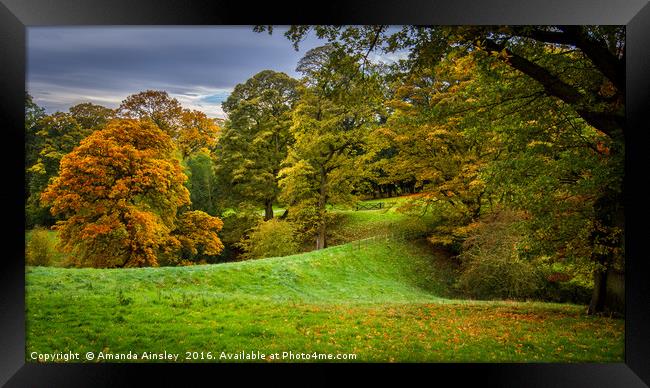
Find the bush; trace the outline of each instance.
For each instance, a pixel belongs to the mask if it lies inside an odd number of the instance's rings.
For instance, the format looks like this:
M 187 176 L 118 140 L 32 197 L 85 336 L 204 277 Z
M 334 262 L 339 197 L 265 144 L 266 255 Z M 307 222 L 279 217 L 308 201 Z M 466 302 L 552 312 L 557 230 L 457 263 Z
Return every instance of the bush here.
M 338 227 L 346 222 L 346 218 L 343 214 L 327 210 L 320 210 L 317 204 L 319 202 L 314 198 L 310 198 L 291 205 L 287 218 L 294 228 L 294 234 L 299 245 L 305 251 L 313 250 L 320 226 L 324 223 L 326 231 L 326 238 L 327 246 L 336 245 L 348 241 L 345 236 L 341 236 Z M 339 208 L 344 208 L 345 205 L 336 204 Z
M 322 213 L 318 211 L 317 201 L 314 199 L 307 199 L 292 205 L 289 210 L 288 218 L 294 227 L 299 240 L 299 244 L 303 244 L 307 246 L 313 246 L 318 229 L 322 222 L 327 222 L 327 218 L 334 214 L 329 212 Z
M 542 275 L 535 264 L 520 255 L 520 246 L 524 240 L 525 232 L 522 227 L 523 214 L 512 211 L 502 210 L 491 214 L 475 224 L 468 229 L 468 236 L 463 243 L 461 257 L 461 274 L 458 281 L 458 286 L 469 295 L 481 298 L 501 298 L 522 299 L 536 296 L 537 291 L 542 285 L 543 280 Z
M 543 266 L 540 272 L 543 273 L 544 282 L 538 291 L 539 298 L 547 302 L 589 304 L 591 298 L 593 286 L 593 282 L 586 282 L 575 267 L 555 264 L 550 266 Z
M 242 259 L 252 259 L 270 257 L 287 256 L 298 252 L 298 244 L 295 237 L 295 229 L 293 225 L 286 221 L 282 221 L 274 218 L 270 220 L 262 222 L 252 229 L 247 239 L 243 239 L 239 245 L 243 250 Z
M 41 227 L 37 227 L 32 232 L 26 248 L 26 262 L 28 265 L 39 266 L 48 266 L 52 261 L 55 251 L 55 242 L 50 238 L 50 234 L 48 230 Z
M 262 216 L 257 208 L 249 204 L 242 203 L 235 209 L 231 209 L 222 213 L 221 218 L 224 224 L 220 236 L 221 240 L 226 246 L 235 244 L 245 237 L 246 233 L 257 225 L 262 220 Z

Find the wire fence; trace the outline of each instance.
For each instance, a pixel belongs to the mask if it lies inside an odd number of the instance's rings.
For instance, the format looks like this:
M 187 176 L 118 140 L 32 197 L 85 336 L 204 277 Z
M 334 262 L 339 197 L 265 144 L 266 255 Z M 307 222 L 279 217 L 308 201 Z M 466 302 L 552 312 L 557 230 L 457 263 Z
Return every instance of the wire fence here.
M 365 249 L 377 243 L 385 243 L 410 241 L 428 237 L 428 231 L 400 230 L 393 231 L 376 235 L 368 238 L 356 240 L 348 244 L 352 249 L 359 250 Z
M 384 210 L 386 211 L 394 207 L 398 203 L 395 201 L 383 201 L 381 202 L 358 202 L 352 206 L 348 204 L 349 205 L 340 205 L 328 204 L 328 210 L 348 211 L 352 210 L 356 211 L 365 210 Z

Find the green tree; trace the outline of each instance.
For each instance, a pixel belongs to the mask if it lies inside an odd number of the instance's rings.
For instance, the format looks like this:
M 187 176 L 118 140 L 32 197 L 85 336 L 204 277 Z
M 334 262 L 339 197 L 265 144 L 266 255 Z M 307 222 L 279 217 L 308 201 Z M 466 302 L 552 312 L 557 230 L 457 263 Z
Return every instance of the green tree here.
M 101 129 L 112 119 L 116 117 L 116 111 L 112 109 L 99 105 L 90 103 L 80 103 L 69 108 L 69 113 L 83 128 L 95 130 Z
M 279 191 L 277 174 L 280 170 L 280 165 L 287 155 L 287 148 L 294 141 L 290 132 L 291 120 L 291 112 L 297 99 L 297 81 L 283 73 L 266 70 L 255 75 L 244 83 L 236 86 L 233 92 L 222 105 L 228 116 L 224 131 L 219 141 L 216 152 L 218 173 L 225 185 L 230 186 L 230 200 L 235 203 L 242 200 L 265 206 L 265 220 L 273 218 L 273 204 L 277 202 Z
M 51 115 L 43 116 L 36 125 L 37 130 L 34 137 L 27 141 L 33 141 L 32 147 L 39 152 L 36 159 L 28 169 L 29 183 L 29 195 L 26 212 L 29 220 L 28 224 L 52 225 L 54 220 L 49 213 L 49 209 L 41 203 L 40 198 L 42 192 L 53 179 L 58 175 L 61 160 L 64 156 L 75 148 L 92 130 L 83 128 L 70 114 L 58 112 Z
M 38 124 L 45 115 L 45 110 L 36 104 L 27 92 L 25 98 L 25 182 L 24 193 L 27 204 L 31 195 L 31 191 L 33 174 L 29 170 L 32 166 L 36 164 L 39 156 L 38 139 L 37 132 L 40 130 Z M 27 226 L 30 227 L 34 225 L 34 218 L 30 215 L 28 210 L 26 220 Z
M 293 125 L 291 129 L 296 142 L 291 146 L 285 163 L 286 167 L 280 172 L 283 195 L 291 205 L 308 203 L 315 211 L 309 212 L 316 239 L 316 249 L 327 247 L 327 204 L 345 202 L 355 190 L 355 185 L 359 180 L 359 171 L 365 151 L 364 146 L 368 132 L 377 123 L 381 97 L 375 75 L 362 67 L 359 58 L 349 56 L 333 44 L 309 50 L 298 64 L 298 70 L 305 75 L 304 86 L 300 88 L 300 98 L 293 114 Z
M 216 176 L 214 170 L 213 160 L 209 152 L 204 149 L 193 154 L 186 160 L 188 180 L 187 185 L 190 192 L 190 197 L 192 204 L 192 208 L 196 210 L 201 210 L 212 215 L 216 215 L 217 209 L 216 198 L 217 184 Z
M 183 111 L 182 107 L 178 100 L 169 96 L 168 92 L 162 91 L 148 90 L 128 96 L 121 104 L 118 109 L 118 114 L 122 117 L 143 120 L 147 119 L 151 121 L 170 136 L 174 140 L 178 139 Z
M 292 26 L 285 35 L 297 45 L 312 28 L 319 37 L 342 42 L 350 51 L 367 55 L 374 50 L 389 52 L 406 52 L 407 57 L 398 63 L 396 68 L 407 69 L 432 68 L 451 52 L 464 48 L 467 55 L 484 54 L 483 64 L 496 67 L 500 63 L 522 76 L 529 88 L 528 92 L 502 96 L 491 104 L 480 107 L 485 111 L 506 111 L 497 108 L 518 103 L 521 109 L 534 100 L 542 100 L 549 105 L 559 107 L 552 117 L 564 125 L 550 125 L 570 133 L 577 132 L 579 138 L 590 132 L 584 125 L 588 125 L 607 138 L 601 148 L 608 149 L 607 153 L 599 152 L 602 158 L 607 160 L 606 167 L 597 175 L 599 184 L 593 185 L 589 203 L 592 209 L 591 227 L 588 236 L 590 248 L 589 260 L 594 264 L 594 292 L 589 309 L 590 313 L 601 311 L 605 308 L 607 275 L 613 264 L 622 257 L 624 223 L 621 186 L 623 149 L 625 79 L 625 31 L 623 26 L 519 26 L 438 27 L 406 26 L 396 32 L 390 32 L 387 26 L 344 27 L 340 26 Z M 595 143 L 578 139 L 579 147 L 591 148 Z M 491 79 L 493 85 L 500 85 L 503 78 L 496 76 Z M 270 26 L 257 26 L 256 31 L 272 30 Z M 539 112 L 535 118 L 542 118 L 547 109 Z M 571 178 L 578 188 L 580 179 Z M 585 162 L 574 156 L 570 160 Z M 521 124 L 515 128 L 527 128 Z
M 290 222 L 275 219 L 271 219 L 260 223 L 248 233 L 248 237 L 242 240 L 239 245 L 244 252 L 241 257 L 244 259 L 251 259 L 286 256 L 297 253 L 299 248 L 295 234 L 295 229 Z

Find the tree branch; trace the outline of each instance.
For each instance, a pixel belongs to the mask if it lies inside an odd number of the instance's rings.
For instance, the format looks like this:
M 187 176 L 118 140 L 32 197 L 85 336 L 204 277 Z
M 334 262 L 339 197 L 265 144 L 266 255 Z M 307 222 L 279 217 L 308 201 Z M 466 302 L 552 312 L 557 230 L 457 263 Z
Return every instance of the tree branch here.
M 566 45 L 574 46 L 580 49 L 602 73 L 606 77 L 613 83 L 621 94 L 625 95 L 625 64 L 623 59 L 618 59 L 615 54 L 611 53 L 606 46 L 595 41 L 587 36 L 579 26 L 559 26 L 561 32 L 555 32 L 538 29 L 531 30 L 518 27 L 514 27 L 513 31 L 516 35 L 529 38 L 546 43 Z
M 602 73 L 606 77 L 610 80 L 623 95 L 625 94 L 625 65 L 624 61 L 618 59 L 615 54 L 611 53 L 606 46 L 595 41 L 584 33 L 580 26 L 562 26 L 561 29 L 575 41 L 575 46 L 581 49 L 584 53 Z
M 577 113 L 589 124 L 600 130 L 609 136 L 612 137 L 616 131 L 622 131 L 623 127 L 624 117 L 611 113 L 594 111 L 587 108 L 588 104 L 583 95 L 573 86 L 564 82 L 545 68 L 518 55 L 506 48 L 504 44 L 500 44 L 486 38 L 485 45 L 488 51 L 499 52 L 505 51 L 508 57 L 503 60 L 511 66 L 534 79 L 540 83 L 548 95 L 556 97 L 568 104 L 574 107 Z

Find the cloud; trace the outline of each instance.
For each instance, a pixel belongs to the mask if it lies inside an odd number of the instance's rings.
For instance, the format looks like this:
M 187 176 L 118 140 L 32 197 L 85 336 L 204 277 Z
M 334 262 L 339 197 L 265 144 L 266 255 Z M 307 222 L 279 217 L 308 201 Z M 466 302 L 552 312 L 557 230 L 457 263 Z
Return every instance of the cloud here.
M 179 100 L 184 107 L 200 110 L 212 117 L 225 117 L 221 105 L 236 85 L 243 82 L 260 71 L 268 69 L 284 72 L 293 77 L 301 76 L 295 70 L 298 61 L 309 49 L 326 43 L 310 34 L 300 44 L 300 51 L 295 51 L 290 41 L 283 35 L 288 27 L 275 27 L 272 35 L 252 32 L 252 26 L 202 26 L 118 27 L 28 27 L 27 32 L 27 88 L 35 102 L 50 112 L 67 110 L 71 106 L 85 101 L 115 108 L 128 96 L 146 90 L 163 90 Z M 405 57 L 405 51 L 391 54 L 373 53 L 370 60 L 389 63 Z
M 213 117 L 224 117 L 220 104 L 224 101 L 236 84 L 244 82 L 259 71 L 271 69 L 297 77 L 295 70 L 296 63 L 308 49 L 321 43 L 315 39 L 308 39 L 297 53 L 283 34 L 286 28 L 276 28 L 273 35 L 253 32 L 250 26 L 221 27 L 29 27 L 27 37 L 27 88 L 35 101 L 49 112 L 59 110 L 64 111 L 74 104 L 87 101 L 115 108 L 128 95 L 149 89 L 166 91 L 180 101 L 186 108 L 198 109 Z
M 119 91 L 109 92 L 105 89 L 82 88 L 59 85 L 55 83 L 43 83 L 35 82 L 30 85 L 29 92 L 34 97 L 34 101 L 40 106 L 47 107 L 50 113 L 57 111 L 67 111 L 69 107 L 84 102 L 90 102 L 112 108 L 117 108 L 123 100 L 132 94 L 148 89 L 168 91 L 171 97 L 176 98 L 184 108 L 199 110 L 211 117 L 226 118 L 221 106 L 221 102 L 226 100 L 230 93 L 231 89 L 214 89 L 199 87 L 195 88 L 195 92 L 184 92 L 177 89 L 171 92 L 169 88 L 142 87 L 127 91 Z

